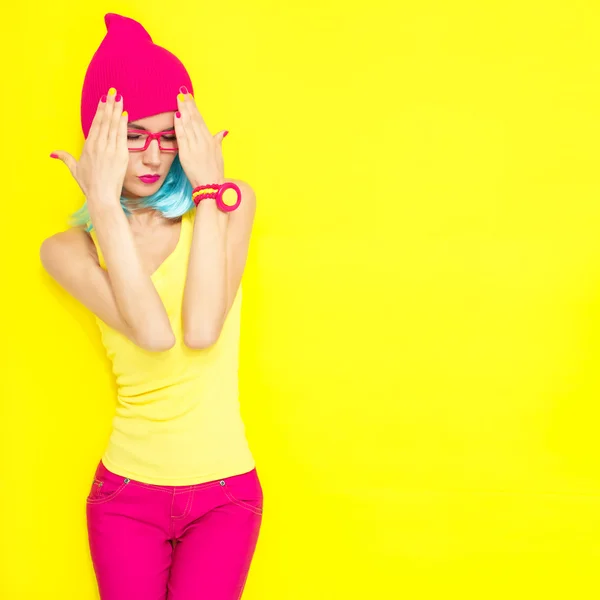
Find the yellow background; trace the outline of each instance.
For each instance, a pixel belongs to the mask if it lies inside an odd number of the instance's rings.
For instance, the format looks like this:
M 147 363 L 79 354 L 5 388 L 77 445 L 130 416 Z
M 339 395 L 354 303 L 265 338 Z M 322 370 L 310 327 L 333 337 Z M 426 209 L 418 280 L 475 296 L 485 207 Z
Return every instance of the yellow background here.
M 65 166 L 47 157 L 56 148 L 80 152 L 79 98 L 86 66 L 104 34 L 103 13 L 116 12 L 141 20 L 156 41 L 182 58 L 195 84 L 197 101 L 212 131 L 231 130 L 224 144 L 227 176 L 247 180 L 257 191 L 259 205 L 245 282 L 240 381 L 243 413 L 265 491 L 265 520 L 244 600 L 587 598 L 597 597 L 600 550 L 599 394 L 600 390 L 600 185 L 598 179 L 600 119 L 600 7 L 590 0 L 364 2 L 306 0 L 289 4 L 273 0 L 214 2 L 63 2 L 9 4 L 2 27 L 3 85 L 2 229 L 1 530 L 0 597 L 8 600 L 97 598 L 84 524 L 85 496 L 111 426 L 114 387 L 93 317 L 43 273 L 37 253 L 42 239 L 66 227 L 65 217 L 83 201 Z

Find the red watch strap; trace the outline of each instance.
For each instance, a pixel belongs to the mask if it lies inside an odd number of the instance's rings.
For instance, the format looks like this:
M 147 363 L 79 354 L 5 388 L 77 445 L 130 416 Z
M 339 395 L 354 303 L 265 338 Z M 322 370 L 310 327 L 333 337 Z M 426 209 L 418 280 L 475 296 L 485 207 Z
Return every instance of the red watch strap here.
M 218 184 L 213 184 L 198 186 L 192 190 L 192 198 L 196 208 L 202 200 L 209 199 L 216 199 L 218 208 L 223 212 L 230 212 L 237 209 L 241 202 L 241 190 L 234 182 L 227 182 L 220 185 Z M 223 193 L 230 189 L 233 189 L 237 196 L 237 200 L 235 204 L 231 205 L 225 204 L 222 199 Z
M 216 199 L 218 191 L 220 186 L 217 184 L 211 184 L 207 185 L 198 186 L 192 190 L 192 199 L 197 207 L 199 202 L 205 199 L 211 198 Z

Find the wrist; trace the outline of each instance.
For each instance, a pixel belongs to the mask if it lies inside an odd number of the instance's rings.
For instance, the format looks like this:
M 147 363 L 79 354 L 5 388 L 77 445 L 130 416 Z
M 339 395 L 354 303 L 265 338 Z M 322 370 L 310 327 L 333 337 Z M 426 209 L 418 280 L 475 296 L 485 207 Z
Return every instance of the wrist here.
M 86 199 L 88 203 L 97 206 L 115 206 L 120 207 L 120 197 L 116 195 L 109 192 L 103 191 L 96 192 L 92 192 L 86 195 Z
M 198 204 L 196 208 L 196 213 L 198 216 L 197 222 L 213 222 L 217 228 L 225 233 L 229 218 L 228 213 L 220 210 L 215 199 L 205 199 Z
M 192 199 L 197 208 L 202 201 L 215 200 L 216 207 L 223 212 L 231 212 L 237 209 L 241 203 L 242 197 L 240 188 L 234 182 L 230 181 L 222 184 L 208 184 L 195 187 L 192 191 Z
M 197 210 L 200 211 L 217 212 L 217 213 L 226 215 L 227 213 L 222 212 L 218 207 L 216 199 L 208 198 L 198 203 L 196 207 Z
M 195 178 L 190 181 L 193 189 L 200 186 L 216 184 L 217 185 L 222 185 L 225 181 L 223 177 L 215 177 L 211 179 L 209 178 Z

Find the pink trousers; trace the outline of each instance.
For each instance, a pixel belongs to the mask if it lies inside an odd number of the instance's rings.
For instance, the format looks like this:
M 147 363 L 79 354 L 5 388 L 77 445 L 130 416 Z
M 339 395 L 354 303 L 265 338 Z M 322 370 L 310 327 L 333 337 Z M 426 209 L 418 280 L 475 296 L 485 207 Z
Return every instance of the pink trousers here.
M 241 598 L 258 538 L 262 517 L 263 498 L 261 485 L 255 469 L 247 473 L 201 484 L 186 486 L 163 486 L 146 484 L 111 473 L 100 461 L 87 500 L 87 519 L 90 550 L 101 600 L 237 600 Z

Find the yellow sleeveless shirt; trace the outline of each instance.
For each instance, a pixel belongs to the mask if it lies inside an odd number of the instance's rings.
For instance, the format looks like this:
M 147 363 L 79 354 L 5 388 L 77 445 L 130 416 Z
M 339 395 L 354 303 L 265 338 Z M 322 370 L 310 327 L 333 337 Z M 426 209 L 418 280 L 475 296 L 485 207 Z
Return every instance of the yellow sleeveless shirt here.
M 255 463 L 247 442 L 238 399 L 238 359 L 242 292 L 240 287 L 217 343 L 211 347 L 200 350 L 188 348 L 183 342 L 182 321 L 182 302 L 196 211 L 192 209 L 182 217 L 180 237 L 176 247 L 151 277 L 168 315 L 177 342 L 168 351 L 156 352 L 146 351 L 95 316 L 117 382 L 117 404 L 111 435 L 101 460 L 108 469 L 119 475 L 147 483 L 161 485 L 193 485 L 248 472 L 254 468 Z M 91 236 L 97 250 L 101 267 L 107 269 L 94 229 Z

